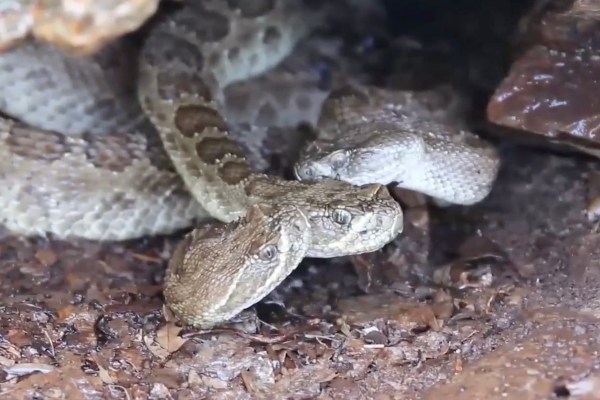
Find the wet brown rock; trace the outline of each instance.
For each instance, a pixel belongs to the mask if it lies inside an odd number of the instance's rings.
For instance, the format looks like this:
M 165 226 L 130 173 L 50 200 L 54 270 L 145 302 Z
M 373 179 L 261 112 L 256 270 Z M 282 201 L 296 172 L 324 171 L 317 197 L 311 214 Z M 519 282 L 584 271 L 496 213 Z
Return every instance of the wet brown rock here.
M 507 77 L 497 88 L 487 107 L 487 115 L 490 121 L 498 125 L 530 132 L 544 136 L 554 142 L 564 143 L 597 156 L 600 154 L 600 101 L 597 95 L 600 89 L 600 5 L 588 0 L 577 0 L 566 10 L 548 9 L 544 7 L 534 7 L 532 11 L 522 22 L 522 29 L 518 36 L 522 54 L 512 65 Z

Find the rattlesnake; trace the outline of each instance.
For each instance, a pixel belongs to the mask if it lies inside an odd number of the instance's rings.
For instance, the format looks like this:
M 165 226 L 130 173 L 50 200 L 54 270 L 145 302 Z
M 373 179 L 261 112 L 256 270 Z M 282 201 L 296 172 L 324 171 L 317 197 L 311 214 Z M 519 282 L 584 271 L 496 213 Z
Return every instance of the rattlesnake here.
M 404 101 L 412 107 L 398 107 L 398 94 L 394 93 L 395 101 L 389 101 L 389 92 L 365 86 L 348 85 L 332 93 L 324 105 L 319 123 L 321 134 L 319 138 L 305 147 L 295 167 L 296 176 L 303 180 L 337 179 L 357 185 L 368 183 L 397 184 L 403 188 L 417 191 L 430 196 L 442 204 L 448 203 L 470 205 L 481 201 L 490 191 L 499 166 L 496 149 L 467 130 L 460 121 L 450 120 L 453 114 L 437 114 L 427 111 L 427 91 L 417 94 L 404 92 L 404 96 L 423 97 L 422 101 Z M 430 119 L 423 119 L 424 115 Z
M 50 232 L 61 238 L 76 236 L 105 240 L 120 240 L 158 233 L 169 233 L 208 216 L 230 223 L 221 229 L 192 231 L 177 248 L 167 272 L 165 297 L 172 310 L 187 323 L 207 327 L 228 318 L 263 297 L 298 265 L 303 256 L 330 257 L 374 251 L 392 240 L 402 229 L 402 212 L 385 187 L 377 183 L 358 187 L 342 181 L 296 182 L 255 172 L 244 158 L 244 150 L 228 136 L 229 127 L 218 105 L 226 102 L 222 91 L 226 86 L 258 74 L 277 65 L 318 20 L 301 0 L 240 2 L 208 1 L 190 2 L 154 21 L 139 55 L 139 77 L 121 75 L 127 66 L 117 42 L 114 49 L 87 59 L 66 59 L 53 50 L 34 43 L 0 56 L 0 70 L 5 90 L 0 100 L 4 113 L 29 125 L 2 119 L 0 127 L 0 180 L 9 190 L 0 196 L 0 219 L 12 232 L 28 235 Z M 44 91 L 41 102 L 14 100 L 23 92 Z M 27 51 L 30 57 L 48 51 L 44 62 L 27 68 Z M 134 99 L 136 87 L 143 114 Z M 459 157 L 450 168 L 461 166 Z M 486 171 L 492 181 L 496 171 Z M 129 58 L 132 47 L 124 47 Z

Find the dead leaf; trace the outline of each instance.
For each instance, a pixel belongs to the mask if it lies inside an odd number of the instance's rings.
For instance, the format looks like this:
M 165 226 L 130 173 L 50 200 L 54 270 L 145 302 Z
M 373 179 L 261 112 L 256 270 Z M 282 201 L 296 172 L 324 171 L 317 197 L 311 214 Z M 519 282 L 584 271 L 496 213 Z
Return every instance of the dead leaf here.
M 52 250 L 50 249 L 40 249 L 38 250 L 37 250 L 34 256 L 44 267 L 49 267 L 53 265 L 57 262 L 58 258 L 57 254 Z
M 344 394 L 344 397 L 359 397 L 360 389 L 359 384 L 350 379 L 340 377 L 336 377 L 329 382 L 328 387 L 331 390 L 340 394 Z
M 155 339 L 149 335 L 143 336 L 143 341 L 153 355 L 161 359 L 165 359 L 174 352 L 178 350 L 188 339 L 178 336 L 182 329 L 183 328 L 177 326 L 172 322 L 168 322 L 157 330 Z
M 442 302 L 438 302 L 431 305 L 433 311 L 437 319 L 446 321 L 452 317 L 454 310 L 454 306 L 451 299 Z
M 417 327 L 422 327 L 426 326 L 435 331 L 439 331 L 441 329 L 440 322 L 437 318 L 432 307 L 428 305 L 422 305 L 414 308 L 409 311 L 409 315 L 413 322 L 416 323 Z
M 457 354 L 457 357 L 455 358 L 454 367 L 454 371 L 457 372 L 462 372 L 463 370 L 463 361 L 461 356 L 459 355 L 461 354 Z
M 346 322 L 345 320 L 340 318 L 337 322 L 337 323 L 339 326 L 340 332 L 346 336 L 347 338 L 352 339 L 352 335 L 350 327 Z
M 9 329 L 5 336 L 7 340 L 15 346 L 20 347 L 28 346 L 32 344 L 32 339 L 29 333 L 21 329 Z
M 162 310 L 165 321 L 169 322 L 173 322 L 177 320 L 173 313 L 166 305 L 167 304 L 163 304 L 163 306 Z
M 183 327 L 179 327 L 172 322 L 168 322 L 159 329 L 156 334 L 156 342 L 165 350 L 170 353 L 176 352 L 187 340 L 187 339 L 180 337 L 179 334 Z
M 65 322 L 80 311 L 76 306 L 70 305 L 66 305 L 68 306 L 63 307 L 58 310 L 58 321 L 61 322 Z
M 228 386 L 226 381 L 224 381 L 220 379 L 207 376 L 203 376 L 201 377 L 202 385 L 205 387 L 214 388 L 212 389 L 222 390 L 227 389 Z
M 8 367 L 13 365 L 16 363 L 15 360 L 10 359 L 0 355 L 0 367 Z
M 98 364 L 98 374 L 103 383 L 108 384 L 112 384 L 116 382 L 117 380 L 111 376 L 107 369 L 103 368 L 102 366 Z
M 158 345 L 150 335 L 147 335 L 143 337 L 143 341 L 144 343 L 152 354 L 160 359 L 166 359 L 170 354 L 169 352 L 159 345 Z
M 251 394 L 256 396 L 258 394 L 262 393 L 261 386 L 257 381 L 256 377 L 251 372 L 247 371 L 242 371 L 241 373 L 241 377 L 247 392 Z
M 337 372 L 321 364 L 311 364 L 295 370 L 290 371 L 289 375 L 283 376 L 277 381 L 270 392 L 270 398 L 316 398 L 322 384 L 330 382 L 338 376 Z
M 202 380 L 198 373 L 194 370 L 192 368 L 189 372 L 187 381 L 191 388 L 192 387 L 198 387 L 202 384 Z

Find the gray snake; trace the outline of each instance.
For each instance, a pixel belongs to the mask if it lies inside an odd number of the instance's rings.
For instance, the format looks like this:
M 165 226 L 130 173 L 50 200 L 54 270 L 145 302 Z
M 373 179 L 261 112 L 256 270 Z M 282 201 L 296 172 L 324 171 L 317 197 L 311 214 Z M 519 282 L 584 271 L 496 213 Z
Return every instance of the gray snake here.
M 248 3 L 231 1 L 188 2 L 179 9 L 161 16 L 152 26 L 139 55 L 139 76 L 125 74 L 131 50 L 111 49 L 87 59 L 67 59 L 54 50 L 31 44 L 0 56 L 0 79 L 5 89 L 0 102 L 4 113 L 23 122 L 2 119 L 0 133 L 0 180 L 9 190 L 0 197 L 0 220 L 10 231 L 25 235 L 51 233 L 60 238 L 75 236 L 101 240 L 120 240 L 160 233 L 169 233 L 210 216 L 228 224 L 223 227 L 193 230 L 177 248 L 167 271 L 165 297 L 170 308 L 185 322 L 206 328 L 231 317 L 263 297 L 296 267 L 303 257 L 331 257 L 375 251 L 396 237 L 402 231 L 402 211 L 383 185 L 370 182 L 362 186 L 337 180 L 290 181 L 256 171 L 245 158 L 246 150 L 230 137 L 230 124 L 222 110 L 227 86 L 262 73 L 278 65 L 312 28 L 313 14 L 301 1 L 264 1 Z M 318 122 L 322 134 L 340 137 L 339 129 L 357 131 L 383 119 L 389 129 L 397 116 L 395 111 L 352 123 L 354 91 L 350 95 L 331 95 Z M 475 192 L 479 199 L 487 194 L 497 170 L 497 160 L 489 148 L 474 151 L 482 157 L 488 184 L 473 190 L 467 179 L 434 181 L 452 190 L 434 193 Z M 444 171 L 461 170 L 461 154 L 473 154 L 471 145 L 458 142 L 453 160 L 435 169 L 437 157 L 423 159 L 424 167 L 444 177 Z M 426 152 L 435 154 L 449 147 L 434 138 L 424 142 Z M 47 50 L 46 63 L 26 63 L 28 57 L 38 57 Z M 37 99 L 14 100 L 32 91 L 42 92 Z M 318 178 L 346 178 L 337 171 L 331 176 L 322 173 Z M 356 107 L 356 113 L 369 115 L 369 108 Z M 452 203 L 456 197 L 439 197 Z

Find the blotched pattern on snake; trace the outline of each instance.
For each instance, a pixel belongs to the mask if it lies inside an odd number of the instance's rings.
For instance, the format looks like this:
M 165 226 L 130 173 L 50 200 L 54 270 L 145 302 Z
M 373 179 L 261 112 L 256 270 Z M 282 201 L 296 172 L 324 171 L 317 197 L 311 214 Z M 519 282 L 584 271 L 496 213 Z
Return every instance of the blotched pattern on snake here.
M 221 1 L 188 2 L 176 10 L 164 13 L 152 24 L 139 56 L 125 39 L 89 59 L 68 59 L 56 50 L 33 43 L 0 56 L 0 77 L 4 87 L 0 104 L 6 114 L 23 122 L 1 120 L 0 161 L 1 180 L 8 191 L 0 196 L 1 222 L 16 233 L 28 235 L 50 232 L 59 237 L 77 236 L 103 240 L 120 240 L 158 233 L 169 233 L 208 216 L 230 224 L 210 232 L 195 230 L 178 246 L 167 272 L 165 295 L 168 305 L 184 321 L 204 328 L 228 318 L 262 298 L 297 266 L 303 257 L 329 257 L 375 251 L 390 241 L 402 230 L 402 211 L 377 178 L 361 187 L 337 180 L 294 182 L 256 171 L 245 158 L 247 148 L 229 136 L 236 120 L 226 115 L 227 90 L 241 80 L 251 78 L 277 66 L 321 19 L 301 1 L 260 1 L 251 2 Z M 469 203 L 454 195 L 470 191 L 480 198 L 488 192 L 497 169 L 497 159 L 491 149 L 475 150 L 466 142 L 456 142 L 451 157 L 435 157 L 449 147 L 431 135 L 421 142 L 423 169 L 436 175 L 435 185 L 453 186 L 451 190 L 434 191 L 430 194 L 447 201 Z M 337 136 L 343 129 L 358 132 L 383 118 L 357 102 L 357 90 L 343 90 L 332 93 L 319 120 L 320 137 Z M 458 187 L 455 177 L 464 164 L 460 154 L 483 153 L 480 173 L 491 183 L 475 191 L 461 173 Z M 394 129 L 386 113 L 385 128 L 375 131 L 387 138 Z M 351 175 L 314 173 L 311 178 L 329 177 L 353 180 Z M 397 121 L 407 121 L 405 114 L 391 111 Z M 139 72 L 130 65 L 131 57 L 139 58 Z M 360 123 L 351 118 L 360 113 L 369 116 Z M 402 153 L 404 142 L 392 142 L 392 146 Z M 34 91 L 41 95 L 37 102 L 27 96 Z M 418 128 L 409 132 L 418 138 Z M 472 174 L 471 163 L 464 173 Z M 411 160 L 420 166 L 417 155 Z M 33 62 L 37 56 L 46 62 Z

